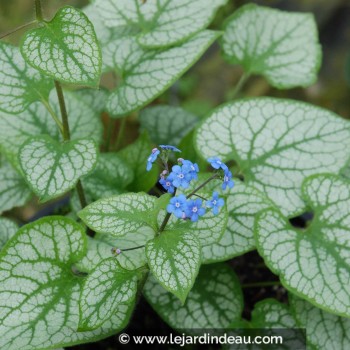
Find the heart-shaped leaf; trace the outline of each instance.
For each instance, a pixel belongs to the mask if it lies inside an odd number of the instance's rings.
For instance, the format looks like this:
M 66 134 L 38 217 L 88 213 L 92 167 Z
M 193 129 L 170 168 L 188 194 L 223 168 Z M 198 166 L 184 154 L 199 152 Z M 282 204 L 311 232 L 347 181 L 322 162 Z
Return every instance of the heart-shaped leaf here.
M 23 206 L 29 199 L 31 195 L 31 192 L 23 178 L 11 165 L 6 162 L 0 169 L 0 213 L 11 209 L 15 207 Z
M 57 140 L 62 140 L 62 136 L 59 131 L 56 124 L 50 114 L 41 103 L 35 102 L 24 112 L 13 117 L 13 115 L 1 113 L 0 118 L 0 147 L 10 162 L 18 169 L 18 152 L 23 143 L 27 141 L 30 137 L 44 135 L 48 135 Z M 101 108 L 104 104 L 105 95 L 103 91 L 97 90 L 89 90 L 86 89 L 73 92 L 64 91 L 66 106 L 69 117 L 69 121 L 72 140 L 87 138 L 93 139 L 96 143 L 101 144 L 103 130 L 100 118 Z M 60 112 L 56 92 L 52 90 L 49 100 L 50 104 L 58 116 Z M 94 106 L 95 102 L 99 106 Z
M 217 9 L 227 3 L 227 0 L 213 0 L 209 2 L 205 0 L 179 0 L 175 1 L 161 0 L 149 0 L 141 5 L 138 0 L 120 0 L 116 2 L 112 0 L 95 0 L 94 5 L 107 26 L 112 27 L 117 27 L 130 25 L 137 26 L 143 29 L 139 37 L 140 44 L 146 47 L 162 47 L 171 46 L 184 41 L 209 25 Z
M 225 231 L 221 238 L 216 242 L 206 245 L 202 249 L 202 263 L 211 263 L 228 260 L 234 257 L 239 256 L 255 248 L 254 229 L 254 222 L 256 216 L 260 211 L 274 206 L 273 202 L 267 198 L 265 194 L 235 178 L 235 186 L 231 189 L 222 191 L 225 196 L 225 203 L 228 213 L 228 220 L 225 226 Z
M 88 238 L 88 250 L 86 255 L 77 265 L 80 270 L 90 272 L 99 264 L 104 260 L 112 256 L 112 249 L 120 249 L 122 253 L 114 257 L 124 269 L 131 270 L 135 270 L 147 264 L 144 247 L 148 241 L 154 238 L 155 234 L 151 228 L 145 229 L 145 228 L 130 235 L 126 235 L 122 237 L 117 237 L 107 234 L 96 234 L 93 239 Z M 123 249 L 134 248 L 139 247 L 141 248 L 127 251 Z
M 4 246 L 10 238 L 11 238 L 15 235 L 18 230 L 18 225 L 16 224 L 12 221 L 6 218 L 1 217 L 0 220 L 0 251 Z
M 329 111 L 301 102 L 271 98 L 260 98 L 258 99 L 247 99 L 228 104 L 218 109 L 198 128 L 196 136 L 196 147 L 199 154 L 206 158 L 214 156 L 220 156 L 225 161 L 233 159 L 237 162 L 246 183 L 262 191 L 277 204 L 285 215 L 294 215 L 303 211 L 305 205 L 301 198 L 301 183 L 305 177 L 322 172 L 339 172 L 349 159 L 350 139 L 350 123 L 338 117 Z
M 190 231 L 174 230 L 166 230 L 159 236 L 147 243 L 146 248 L 146 255 L 149 266 L 154 276 L 164 288 L 174 294 L 184 304 L 186 298 L 194 283 L 196 277 L 198 273 L 201 262 L 201 250 L 199 240 Z
M 279 275 L 283 285 L 292 292 L 308 300 L 313 304 L 330 312 L 340 315 L 350 317 L 350 242 L 347 238 L 350 234 L 349 224 L 350 212 L 350 184 L 335 175 L 316 175 L 306 179 L 303 185 L 303 196 L 308 204 L 314 211 L 314 218 L 311 225 L 305 230 L 294 229 L 286 218 L 276 209 L 270 209 L 261 213 L 258 217 L 256 223 L 256 240 L 259 252 L 273 272 Z
M 28 31 L 23 38 L 21 46 L 21 51 L 25 60 L 35 68 L 58 81 L 65 83 L 92 86 L 97 86 L 100 78 L 102 62 L 101 53 L 94 29 L 92 24 L 84 13 L 72 7 L 67 6 L 60 9 L 51 21 L 43 21 L 41 28 Z
M 25 111 L 32 102 L 47 99 L 49 93 L 53 86 L 52 81 L 46 79 L 36 70 L 31 67 L 24 61 L 18 48 L 0 41 L 0 79 L 1 83 L 0 98 L 0 110 L 1 110 L 7 113 L 19 113 Z
M 290 88 L 298 86 L 309 86 L 315 82 L 321 62 L 321 47 L 318 41 L 317 27 L 313 15 L 308 13 L 299 13 L 285 12 L 253 4 L 249 4 L 240 8 L 227 20 L 222 44 L 225 55 L 229 62 L 242 65 L 248 74 L 252 73 L 264 75 L 271 85 L 278 88 Z
M 131 235 L 146 229 L 150 229 L 154 231 L 156 228 L 156 215 L 152 215 L 156 198 L 145 193 L 128 193 L 117 196 L 102 199 L 91 204 L 86 207 L 81 211 L 78 214 L 85 224 L 93 230 L 100 233 L 105 233 L 113 235 L 117 237 L 125 236 L 126 234 Z
M 229 324 L 234 321 L 240 319 L 243 308 L 243 298 L 239 280 L 231 268 L 224 264 L 215 264 L 202 267 L 194 285 L 188 296 L 184 305 L 172 294 L 166 291 L 157 281 L 153 276 L 149 277 L 146 283 L 143 291 L 147 300 L 154 309 L 161 317 L 170 326 L 178 330 L 190 330 L 228 328 Z
M 22 227 L 8 243 L 0 254 L 0 307 L 2 311 L 0 321 L 0 348 L 9 350 L 28 349 L 48 349 L 95 341 L 114 334 L 126 326 L 131 314 L 133 305 L 121 305 L 115 314 L 99 328 L 93 331 L 85 332 L 78 332 L 79 318 L 79 299 L 81 291 L 81 277 L 75 276 L 72 271 L 73 265 L 84 255 L 86 248 L 86 236 L 83 228 L 75 222 L 70 219 L 62 217 L 51 217 L 42 219 Z
M 350 319 L 333 315 L 321 310 L 321 309 L 315 307 L 306 301 L 299 298 L 291 294 L 289 297 L 292 311 L 299 327 L 306 329 L 307 337 L 308 349 L 318 350 L 319 349 L 348 349 L 350 346 Z
M 135 272 L 123 269 L 114 257 L 103 261 L 92 271 L 84 282 L 79 303 L 80 307 L 80 319 L 79 328 L 86 330 L 96 329 L 111 318 L 118 310 L 121 304 L 124 305 L 133 304 L 137 289 L 137 275 Z
M 208 31 L 204 31 L 199 33 L 181 45 L 170 48 L 162 51 L 156 50 L 146 51 L 142 49 L 136 41 L 136 37 L 129 37 L 123 40 L 119 43 L 112 43 L 112 47 L 115 52 L 113 55 L 114 65 L 117 71 L 123 74 L 123 80 L 116 90 L 112 92 L 107 102 L 107 108 L 109 113 L 113 116 L 120 117 L 141 108 L 156 98 L 167 89 L 197 61 L 218 36 L 219 32 Z
M 186 134 L 192 131 L 192 130 L 198 121 L 197 117 L 191 113 L 179 107 L 158 105 L 158 106 L 146 108 L 140 114 L 139 119 L 141 124 L 141 128 L 147 131 L 150 137 L 155 144 L 167 144 L 177 146 Z
M 47 136 L 42 136 L 31 138 L 25 142 L 19 151 L 19 161 L 25 177 L 32 190 L 40 197 L 41 201 L 46 201 L 61 195 L 73 188 L 81 177 L 88 174 L 93 170 L 97 160 L 97 151 L 95 143 L 91 140 L 85 139 L 67 142 L 61 144 Z

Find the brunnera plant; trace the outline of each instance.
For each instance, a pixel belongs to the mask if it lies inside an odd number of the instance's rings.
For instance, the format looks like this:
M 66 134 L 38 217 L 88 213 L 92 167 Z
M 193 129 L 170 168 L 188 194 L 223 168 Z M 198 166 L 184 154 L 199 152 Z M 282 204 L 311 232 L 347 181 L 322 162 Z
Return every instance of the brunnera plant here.
M 5 217 L 0 218 L 0 349 L 48 349 L 95 341 L 117 333 L 128 324 L 142 294 L 165 322 L 175 329 L 247 327 L 268 328 L 306 328 L 308 347 L 317 349 L 350 347 L 350 228 L 350 185 L 348 181 L 350 134 L 350 124 L 330 111 L 298 101 L 265 97 L 238 99 L 219 107 L 203 120 L 179 107 L 165 105 L 146 107 L 172 85 L 218 40 L 226 61 L 243 66 L 244 73 L 233 94 L 235 98 L 247 79 L 254 74 L 263 75 L 272 86 L 281 89 L 309 86 L 315 82 L 321 61 L 321 53 L 315 21 L 311 14 L 286 12 L 250 4 L 240 7 L 224 23 L 221 32 L 206 29 L 225 0 L 146 0 L 95 0 L 82 11 L 65 5 L 49 21 L 43 14 L 40 0 L 35 0 L 36 19 L 23 27 L 36 26 L 24 32 L 19 47 L 0 41 L 0 144 L 1 152 L 0 213 L 25 204 L 34 195 L 43 203 L 69 193 L 71 212 L 66 216 L 47 216 L 21 227 Z M 240 282 L 232 269 L 223 262 L 255 249 L 289 292 L 289 305 L 268 298 L 256 304 L 250 321 L 242 320 L 243 300 Z M 104 138 L 101 113 L 106 111 L 110 120 L 121 119 L 121 131 L 127 115 L 139 113 L 142 132 L 136 141 L 117 152 L 109 152 L 110 133 Z M 313 213 L 312 221 L 305 230 L 295 229 L 288 219 L 309 211 Z M 111 72 L 118 77 L 118 84 L 111 90 L 99 89 L 101 76 Z M 193 142 L 196 159 L 183 159 L 179 149 L 187 142 Z

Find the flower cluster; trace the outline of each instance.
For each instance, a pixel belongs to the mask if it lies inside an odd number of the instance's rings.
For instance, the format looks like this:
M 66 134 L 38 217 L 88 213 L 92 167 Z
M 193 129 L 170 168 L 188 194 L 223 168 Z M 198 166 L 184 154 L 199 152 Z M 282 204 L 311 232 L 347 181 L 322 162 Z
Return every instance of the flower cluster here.
M 188 189 L 192 181 L 198 179 L 199 168 L 197 164 L 179 157 L 176 165 L 172 166 L 171 170 L 169 173 L 168 158 L 170 152 L 182 152 L 174 146 L 166 145 L 160 145 L 160 150 L 157 148 L 153 149 L 151 154 L 147 161 L 147 172 L 151 169 L 153 164 L 159 155 L 165 169 L 161 173 L 159 182 L 166 192 L 174 194 L 166 208 L 168 213 L 173 215 L 180 219 L 187 220 L 196 221 L 205 214 L 208 209 L 212 211 L 214 215 L 218 215 L 220 208 L 224 206 L 224 199 L 219 197 L 218 192 L 214 191 L 211 199 L 209 200 L 196 195 L 196 190 L 192 191 L 189 195 L 182 194 L 175 196 L 177 189 Z M 203 187 L 211 180 L 223 178 L 222 189 L 231 188 L 235 185 L 232 179 L 232 174 L 226 164 L 221 161 L 217 156 L 207 159 L 211 166 L 215 169 L 216 173 L 208 180 L 204 183 L 198 186 L 197 190 Z M 201 198 L 191 199 L 192 196 L 200 197 Z

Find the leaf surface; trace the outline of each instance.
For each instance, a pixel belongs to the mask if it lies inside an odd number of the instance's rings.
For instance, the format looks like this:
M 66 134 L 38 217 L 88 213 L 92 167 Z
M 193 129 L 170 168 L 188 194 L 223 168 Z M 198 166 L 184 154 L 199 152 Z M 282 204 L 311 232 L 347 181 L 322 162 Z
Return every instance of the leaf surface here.
M 129 271 L 122 268 L 114 258 L 110 258 L 103 261 L 90 273 L 84 282 L 79 303 L 81 313 L 80 324 L 80 328 L 85 330 L 96 329 L 111 318 L 121 305 L 133 304 L 137 289 L 137 277 L 135 272 Z
M 172 294 L 166 291 L 157 281 L 153 276 L 149 277 L 145 285 L 144 294 L 147 300 L 155 310 L 168 325 L 178 330 L 189 330 L 227 328 L 231 322 L 240 318 L 243 307 L 243 297 L 239 281 L 232 269 L 224 264 L 215 264 L 202 267 L 194 285 L 188 296 L 184 305 Z
M 290 224 L 277 209 L 269 209 L 259 214 L 256 223 L 256 239 L 259 252 L 263 257 L 266 263 L 273 272 L 280 276 L 282 284 L 293 293 L 309 301 L 313 304 L 329 312 L 344 316 L 350 316 L 350 244 L 348 238 L 350 233 L 349 229 L 350 211 L 350 185 L 339 177 L 325 174 L 312 176 L 305 180 L 303 187 L 303 195 L 310 208 L 314 210 L 314 218 L 310 226 L 304 231 L 293 228 Z
M 45 79 L 38 71 L 34 69 L 25 62 L 20 53 L 18 48 L 0 41 L 0 79 L 1 83 L 0 90 L 0 110 L 7 113 L 11 113 L 15 114 L 23 112 L 34 102 L 47 98 L 52 87 L 53 87 L 53 83 L 49 80 Z
M 92 342 L 116 333 L 126 325 L 132 310 L 132 306 L 121 305 L 113 317 L 96 330 L 88 332 L 78 332 L 79 316 L 79 298 L 81 290 L 81 277 L 73 276 L 72 267 L 84 255 L 86 248 L 86 238 L 83 228 L 72 220 L 62 217 L 51 217 L 42 219 L 22 227 L 6 246 L 0 254 L 0 277 L 2 282 L 0 286 L 0 305 L 2 312 L 2 316 L 0 320 L 0 347 L 7 350 L 30 349 L 41 349 L 54 348 L 73 345 L 79 343 Z
M 316 23 L 313 14 L 307 13 L 285 12 L 252 4 L 248 4 L 237 10 L 226 22 L 222 44 L 225 55 L 229 62 L 242 65 L 247 73 L 261 74 L 266 77 L 271 85 L 278 88 L 290 88 L 298 86 L 305 87 L 315 83 L 321 63 L 321 47 L 319 43 Z
M 19 154 L 19 161 L 25 177 L 32 190 L 40 197 L 41 201 L 46 201 L 61 195 L 73 188 L 81 177 L 88 174 L 94 169 L 97 159 L 97 150 L 94 142 L 87 139 L 66 142 L 61 144 L 47 136 L 41 136 L 28 139 L 20 149 Z
M 101 56 L 101 52 L 92 23 L 89 20 L 84 13 L 70 6 L 65 6 L 59 10 L 51 21 L 44 21 L 41 28 L 31 30 L 27 32 L 22 40 L 21 49 L 23 56 L 27 62 L 44 74 L 49 76 L 58 81 L 65 83 L 92 86 L 97 86 L 100 78 L 102 61 Z
M 223 161 L 232 160 L 237 162 L 245 182 L 263 192 L 281 208 L 283 214 L 292 216 L 300 213 L 305 209 L 305 205 L 301 198 L 301 183 L 305 177 L 323 172 L 339 172 L 349 159 L 350 137 L 350 124 L 328 111 L 302 102 L 272 98 L 243 99 L 242 100 L 219 107 L 211 116 L 204 121 L 197 131 L 195 145 L 200 155 L 205 158 L 218 155 Z

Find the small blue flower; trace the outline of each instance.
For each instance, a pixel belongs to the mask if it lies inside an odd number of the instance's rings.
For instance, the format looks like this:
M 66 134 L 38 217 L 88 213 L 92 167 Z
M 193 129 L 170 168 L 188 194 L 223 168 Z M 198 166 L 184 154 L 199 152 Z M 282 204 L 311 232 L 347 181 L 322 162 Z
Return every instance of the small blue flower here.
M 191 179 L 194 180 L 198 179 L 198 175 L 199 169 L 198 165 L 195 163 L 190 162 L 192 161 L 181 159 L 183 158 L 179 158 L 178 161 L 180 161 L 182 164 L 184 168 L 188 169 L 188 173 L 191 175 Z
M 218 157 L 210 157 L 212 158 L 208 158 L 207 160 L 211 165 L 214 169 L 220 169 L 220 168 L 224 170 L 225 171 L 229 170 L 228 169 L 227 165 L 221 161 L 222 160 Z
M 232 188 L 234 187 L 234 181 L 232 179 L 232 174 L 228 169 L 224 174 L 224 180 L 222 185 L 222 189 L 225 190 L 227 187 Z
M 171 198 L 170 202 L 167 206 L 167 212 L 170 213 L 174 214 L 177 218 L 182 218 L 184 217 L 183 213 L 186 212 L 187 208 L 187 205 L 186 196 L 182 194 L 178 196 Z
M 158 146 L 164 150 L 167 150 L 175 152 L 180 152 L 182 151 L 177 148 L 173 146 L 169 145 L 160 145 Z
M 192 180 L 192 174 L 190 174 L 190 170 L 188 167 L 176 165 L 172 167 L 172 171 L 169 176 L 172 176 L 173 182 L 173 186 L 177 188 L 181 187 L 184 188 L 188 188 L 191 180 Z
M 173 175 L 171 174 L 165 179 L 164 177 L 159 180 L 159 182 L 168 193 L 174 193 L 175 187 L 174 189 L 173 182 Z
M 221 207 L 224 206 L 224 202 L 225 203 L 223 198 L 219 198 L 219 195 L 217 191 L 213 192 L 213 195 L 211 200 L 206 202 L 206 205 L 207 207 L 212 209 L 214 215 L 218 215 L 220 206 Z
M 195 200 L 191 200 L 187 202 L 187 207 L 185 211 L 185 213 L 186 217 L 191 219 L 192 222 L 196 222 L 201 215 L 202 217 L 205 213 L 205 208 L 202 207 L 202 201 L 201 199 L 197 199 Z
M 148 157 L 147 161 L 147 165 L 146 170 L 149 171 L 151 170 L 153 164 L 156 160 L 158 156 L 160 153 L 160 151 L 156 148 L 155 147 L 152 151 L 151 155 Z

